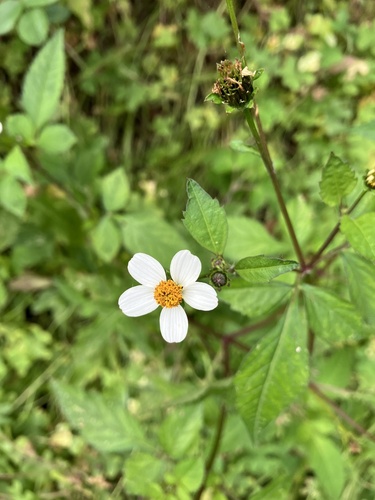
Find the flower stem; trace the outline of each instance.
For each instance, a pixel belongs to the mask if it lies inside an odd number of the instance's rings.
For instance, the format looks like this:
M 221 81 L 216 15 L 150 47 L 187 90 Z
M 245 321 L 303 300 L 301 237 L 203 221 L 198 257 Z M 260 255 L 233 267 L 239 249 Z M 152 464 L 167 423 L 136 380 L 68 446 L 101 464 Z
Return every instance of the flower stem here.
M 233 0 L 226 0 L 227 9 L 230 19 L 235 37 L 236 43 L 240 54 L 243 59 L 244 57 L 244 47 L 240 39 L 240 34 L 234 7 Z
M 205 490 L 208 478 L 213 466 L 215 459 L 219 449 L 221 440 L 223 433 L 225 421 L 226 414 L 226 410 L 224 404 L 221 407 L 218 419 L 216 433 L 211 451 L 208 458 L 205 466 L 205 470 L 203 479 L 202 483 L 200 487 L 197 491 L 194 496 L 194 500 L 199 500 Z
M 261 123 L 257 106 L 255 103 L 253 108 L 244 110 L 245 117 L 255 141 L 264 164 L 272 182 L 276 194 L 277 200 L 285 222 L 291 240 L 298 259 L 302 269 L 305 267 L 305 262 L 303 254 L 296 235 L 282 194 L 280 186 L 269 151 L 265 135 Z
M 322 245 L 313 257 L 307 267 L 310 269 L 312 269 L 320 258 L 323 253 L 333 240 L 339 231 L 341 223 L 341 220 L 339 220 L 326 239 Z M 369 190 L 363 190 L 351 206 L 347 211 L 346 214 L 350 214 L 356 207 L 368 191 Z

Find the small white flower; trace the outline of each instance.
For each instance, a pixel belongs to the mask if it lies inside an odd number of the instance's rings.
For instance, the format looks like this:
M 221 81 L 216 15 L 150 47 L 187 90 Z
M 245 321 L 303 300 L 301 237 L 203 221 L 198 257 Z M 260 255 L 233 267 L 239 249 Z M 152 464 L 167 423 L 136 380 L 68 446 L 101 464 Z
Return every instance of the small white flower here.
M 154 258 L 144 253 L 136 253 L 127 265 L 130 275 L 141 284 L 127 290 L 120 296 L 118 303 L 120 308 L 125 315 L 135 317 L 147 314 L 155 310 L 158 306 L 162 306 L 160 317 L 160 327 L 163 338 L 168 342 L 181 342 L 186 336 L 188 328 L 188 320 L 185 312 L 181 305 L 182 300 L 195 309 L 206 311 L 214 309 L 218 304 L 217 294 L 213 287 L 205 283 L 197 282 L 202 267 L 199 258 L 193 255 L 187 250 L 180 250 L 172 259 L 170 269 L 171 279 L 167 279 L 165 271 L 161 264 Z

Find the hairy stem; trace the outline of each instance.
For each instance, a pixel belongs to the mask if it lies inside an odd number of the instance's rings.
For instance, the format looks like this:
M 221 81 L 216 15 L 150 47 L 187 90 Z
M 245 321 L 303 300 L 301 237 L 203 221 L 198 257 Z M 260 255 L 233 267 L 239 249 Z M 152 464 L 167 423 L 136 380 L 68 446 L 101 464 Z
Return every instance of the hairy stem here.
M 333 240 L 338 233 L 341 225 L 341 221 L 338 221 L 337 223 L 330 233 L 327 238 L 319 249 L 313 257 L 307 267 L 310 269 L 313 268 L 323 253 Z M 346 212 L 346 214 L 350 214 L 356 207 L 368 191 L 369 190 L 363 190 L 360 194 L 350 207 Z
M 269 151 L 265 135 L 261 123 L 257 106 L 255 104 L 253 109 L 244 109 L 245 117 L 256 143 L 264 164 L 272 182 L 276 195 L 279 206 L 285 222 L 291 240 L 298 259 L 302 269 L 305 269 L 305 260 L 291 221 L 275 170 L 273 164 Z
M 358 434 L 365 436 L 372 441 L 375 442 L 375 436 L 370 433 L 353 419 L 338 405 L 322 392 L 319 388 L 315 383 L 311 382 L 309 385 L 310 390 L 315 393 L 315 394 L 332 408 L 339 417 L 347 423 L 358 432 Z

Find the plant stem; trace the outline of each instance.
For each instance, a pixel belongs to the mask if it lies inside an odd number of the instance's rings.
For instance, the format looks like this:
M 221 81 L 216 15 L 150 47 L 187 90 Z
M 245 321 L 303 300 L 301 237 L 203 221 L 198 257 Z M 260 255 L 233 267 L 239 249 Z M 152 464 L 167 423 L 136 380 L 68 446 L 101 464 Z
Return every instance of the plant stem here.
M 269 151 L 263 129 L 261 123 L 257 106 L 254 104 L 253 109 L 245 109 L 244 112 L 245 117 L 256 143 L 264 164 L 272 182 L 280 209 L 287 227 L 288 232 L 298 259 L 302 269 L 305 269 L 305 260 L 291 221 L 281 190 L 280 186 Z
M 235 12 L 233 0 L 226 0 L 227 9 L 230 19 L 235 37 L 236 43 L 240 54 L 243 59 L 244 57 L 244 46 L 240 40 L 240 36 L 239 29 Z
M 320 248 L 312 258 L 310 262 L 307 266 L 309 269 L 313 268 L 323 253 L 333 240 L 339 231 L 341 223 L 341 220 L 339 220 L 326 239 Z M 347 211 L 346 214 L 350 214 L 356 207 L 368 191 L 369 190 L 363 190 Z
M 213 466 L 215 459 L 219 449 L 224 427 L 226 412 L 225 406 L 222 404 L 220 411 L 219 417 L 218 419 L 216 432 L 212 448 L 206 463 L 204 475 L 202 483 L 200 487 L 197 491 L 194 496 L 194 500 L 199 500 L 205 490 L 208 478 Z
M 323 393 L 315 383 L 311 382 L 309 385 L 310 390 L 316 394 L 316 395 L 330 406 L 341 419 L 345 421 L 352 427 L 361 435 L 365 436 L 371 440 L 371 441 L 375 442 L 375 436 L 370 433 L 353 419 L 333 401 L 327 396 Z

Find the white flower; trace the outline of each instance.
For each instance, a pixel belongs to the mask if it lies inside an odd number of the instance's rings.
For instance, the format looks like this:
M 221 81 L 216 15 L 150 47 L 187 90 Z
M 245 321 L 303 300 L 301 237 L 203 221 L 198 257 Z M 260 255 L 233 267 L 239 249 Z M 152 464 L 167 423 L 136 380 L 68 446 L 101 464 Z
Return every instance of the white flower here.
M 206 311 L 214 309 L 218 304 L 217 294 L 213 287 L 205 283 L 197 282 L 201 269 L 201 263 L 198 257 L 194 256 L 187 250 L 180 250 L 172 259 L 170 269 L 171 279 L 167 279 L 165 271 L 161 264 L 154 258 L 144 253 L 136 253 L 129 262 L 128 269 L 130 275 L 141 284 L 127 290 L 120 296 L 118 303 L 120 308 L 125 315 L 135 317 L 147 314 L 155 310 L 158 306 L 162 306 L 160 317 L 160 327 L 163 338 L 168 342 L 181 342 L 186 336 L 188 328 L 188 320 L 185 312 L 181 305 L 182 300 L 195 309 Z

